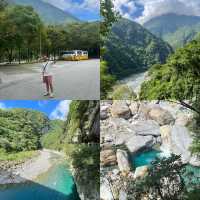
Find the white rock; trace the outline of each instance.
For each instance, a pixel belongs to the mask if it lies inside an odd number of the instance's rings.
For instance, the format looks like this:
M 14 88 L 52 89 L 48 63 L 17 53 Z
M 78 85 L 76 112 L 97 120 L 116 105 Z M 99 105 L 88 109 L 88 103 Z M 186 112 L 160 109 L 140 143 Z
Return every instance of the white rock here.
M 131 169 L 128 156 L 127 152 L 123 150 L 119 149 L 117 149 L 117 154 L 116 152 L 118 166 L 121 172 L 129 172 Z
M 135 171 L 134 176 L 135 179 L 142 178 L 146 175 L 147 175 L 148 171 L 148 166 L 140 166 L 142 167 L 137 167 Z

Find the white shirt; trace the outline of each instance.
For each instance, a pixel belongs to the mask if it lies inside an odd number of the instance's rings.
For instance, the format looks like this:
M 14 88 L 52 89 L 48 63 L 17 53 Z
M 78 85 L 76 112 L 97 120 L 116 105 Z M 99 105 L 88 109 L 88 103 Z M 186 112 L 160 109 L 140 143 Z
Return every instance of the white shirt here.
M 42 71 L 44 74 L 44 76 L 51 76 L 52 74 L 52 69 L 54 62 L 55 61 L 48 61 L 42 64 Z

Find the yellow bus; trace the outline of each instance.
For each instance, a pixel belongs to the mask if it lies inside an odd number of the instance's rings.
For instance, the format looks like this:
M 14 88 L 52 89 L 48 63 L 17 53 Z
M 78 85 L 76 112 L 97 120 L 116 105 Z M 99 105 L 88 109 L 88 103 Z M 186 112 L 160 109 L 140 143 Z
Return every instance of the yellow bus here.
M 69 51 L 62 51 L 61 54 L 61 58 L 62 60 L 73 61 L 87 60 L 88 58 L 88 51 L 76 50 L 73 50 Z

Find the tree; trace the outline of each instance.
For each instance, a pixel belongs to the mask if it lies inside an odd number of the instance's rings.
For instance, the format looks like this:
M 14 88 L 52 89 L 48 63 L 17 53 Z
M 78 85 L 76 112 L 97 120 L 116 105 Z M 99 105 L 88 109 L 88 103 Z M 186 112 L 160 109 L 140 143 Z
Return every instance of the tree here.
M 199 181 L 194 175 L 194 174 L 186 171 L 186 165 L 182 163 L 180 156 L 173 155 L 168 158 L 158 158 L 153 162 L 149 169 L 148 174 L 142 179 L 136 180 L 128 179 L 127 194 L 129 195 L 129 199 L 132 200 L 140 199 L 143 197 L 148 197 L 149 200 L 154 200 L 158 199 L 165 200 L 184 200 L 188 199 L 190 195 L 197 198 L 199 195 L 198 187 Z M 196 178 L 197 181 L 193 181 Z
M 101 46 L 101 57 L 105 51 L 106 51 L 104 47 L 104 42 L 107 36 L 108 35 L 113 23 L 116 21 L 119 15 L 115 12 L 114 7 L 112 0 L 102 0 L 100 3 L 100 8 L 102 19 L 100 26 L 100 30 Z M 115 77 L 114 77 L 110 74 L 109 73 L 109 68 L 106 64 L 105 62 L 101 62 L 100 65 L 101 71 L 100 69 L 101 85 L 101 99 L 106 98 L 106 97 L 108 93 L 111 89 L 115 81 Z

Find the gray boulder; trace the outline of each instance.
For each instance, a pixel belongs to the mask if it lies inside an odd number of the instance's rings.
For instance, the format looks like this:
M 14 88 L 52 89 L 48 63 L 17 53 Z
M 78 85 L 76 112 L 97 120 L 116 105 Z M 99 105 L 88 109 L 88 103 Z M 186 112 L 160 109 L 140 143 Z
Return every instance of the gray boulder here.
M 112 117 L 119 118 L 117 117 L 121 118 L 128 119 L 131 117 L 131 112 L 126 102 L 127 101 L 117 100 L 112 104 L 110 111 L 111 111 L 111 112 Z
M 137 135 L 141 135 L 146 136 L 151 135 L 156 136 L 160 136 L 160 128 L 159 124 L 155 121 L 151 120 L 147 120 L 145 121 L 138 121 L 134 124 L 133 128 L 134 126 L 134 131 L 135 131 Z
M 162 125 L 166 125 L 169 124 L 174 123 L 175 120 L 174 119 L 171 113 L 170 112 L 159 107 L 156 107 L 152 108 L 149 112 L 149 118 L 156 121 L 157 122 L 162 126 Z
M 140 150 L 147 148 L 151 148 L 154 144 L 154 141 L 153 136 L 144 136 L 137 135 L 130 137 L 125 143 L 125 144 L 131 153 L 135 153 Z

